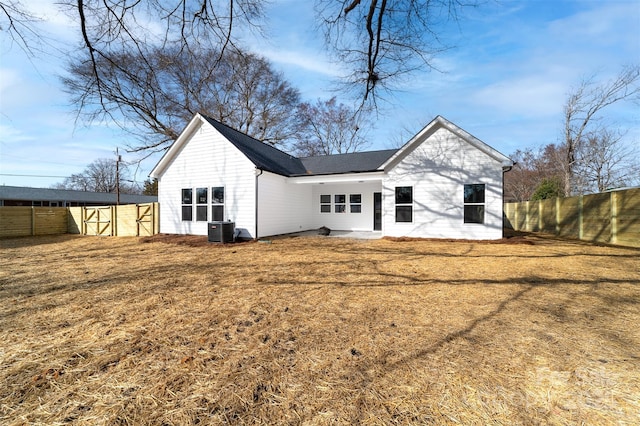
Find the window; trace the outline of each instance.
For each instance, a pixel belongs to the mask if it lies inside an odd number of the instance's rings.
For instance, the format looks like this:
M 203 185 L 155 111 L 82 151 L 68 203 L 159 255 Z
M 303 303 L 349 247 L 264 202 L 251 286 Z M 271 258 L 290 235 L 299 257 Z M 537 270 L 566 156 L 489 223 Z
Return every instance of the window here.
M 320 198 L 320 212 L 323 213 L 330 213 L 331 211 L 331 195 L 321 195 Z
M 192 221 L 192 206 L 193 202 L 192 195 L 192 189 L 191 188 L 187 189 L 182 189 L 182 221 Z
M 208 188 L 196 188 L 196 221 L 207 221 L 208 196 Z
M 485 199 L 485 184 L 464 184 L 464 223 L 484 223 Z
M 334 195 L 334 212 L 337 213 L 345 213 L 346 211 L 346 195 L 344 194 L 338 194 Z
M 224 187 L 212 187 L 212 221 L 224 221 L 224 197 L 225 199 L 224 191 Z
M 412 222 L 413 220 L 412 216 L 413 210 L 413 201 L 412 186 L 404 186 L 400 187 L 395 187 L 395 198 L 396 210 L 395 212 L 396 222 Z
M 350 206 L 350 212 L 353 213 L 361 213 L 361 194 L 350 194 L 349 198 Z

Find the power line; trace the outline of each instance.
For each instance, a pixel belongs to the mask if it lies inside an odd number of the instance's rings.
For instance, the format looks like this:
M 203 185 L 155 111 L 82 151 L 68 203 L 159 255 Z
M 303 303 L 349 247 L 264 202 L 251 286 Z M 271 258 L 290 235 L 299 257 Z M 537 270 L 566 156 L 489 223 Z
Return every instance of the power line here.
M 32 177 L 51 178 L 66 178 L 69 176 L 63 176 L 43 175 L 38 175 L 18 174 L 12 174 L 0 173 L 0 176 L 4 176 L 23 177 Z

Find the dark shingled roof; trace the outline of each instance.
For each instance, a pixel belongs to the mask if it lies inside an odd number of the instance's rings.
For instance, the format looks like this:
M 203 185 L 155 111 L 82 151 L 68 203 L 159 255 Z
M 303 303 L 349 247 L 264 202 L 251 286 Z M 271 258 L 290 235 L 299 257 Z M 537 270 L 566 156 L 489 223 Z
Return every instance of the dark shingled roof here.
M 301 160 L 307 170 L 307 174 L 313 175 L 334 174 L 351 173 L 375 171 L 394 154 L 397 152 L 397 149 L 384 150 L 320 156 L 301 158 Z
M 353 173 L 375 171 L 398 150 L 397 149 L 321 156 L 301 158 L 295 157 L 236 130 L 209 117 L 202 116 L 260 169 L 268 171 L 285 176 L 296 176 Z
M 300 159 L 297 158 L 249 136 L 208 117 L 203 116 L 206 120 L 245 155 L 251 161 L 255 164 L 257 168 L 285 176 L 305 174 L 306 170 Z

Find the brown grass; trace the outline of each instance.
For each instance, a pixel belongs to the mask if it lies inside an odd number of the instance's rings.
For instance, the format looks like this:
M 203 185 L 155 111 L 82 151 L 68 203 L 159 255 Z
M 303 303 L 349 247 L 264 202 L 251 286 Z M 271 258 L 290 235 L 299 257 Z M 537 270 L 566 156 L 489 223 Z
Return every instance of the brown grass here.
M 0 423 L 5 424 L 426 424 L 640 424 L 640 251 L 521 236 L 521 244 L 427 241 L 363 241 L 326 238 L 279 238 L 267 243 L 215 245 L 196 237 L 174 239 L 162 236 L 150 239 L 60 236 L 0 240 Z

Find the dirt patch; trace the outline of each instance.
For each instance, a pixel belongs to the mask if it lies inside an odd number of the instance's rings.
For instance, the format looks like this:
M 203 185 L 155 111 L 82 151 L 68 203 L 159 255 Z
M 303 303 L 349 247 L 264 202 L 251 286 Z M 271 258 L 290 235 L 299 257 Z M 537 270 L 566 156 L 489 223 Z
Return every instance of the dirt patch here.
M 269 244 L 210 244 L 205 237 L 157 236 L 149 239 L 96 237 L 47 237 L 0 240 L 0 424 L 39 424 L 275 424 L 636 424 L 640 422 L 640 331 L 640 257 L 636 250 L 522 236 L 519 244 L 422 240 L 355 240 L 321 237 L 272 239 Z

